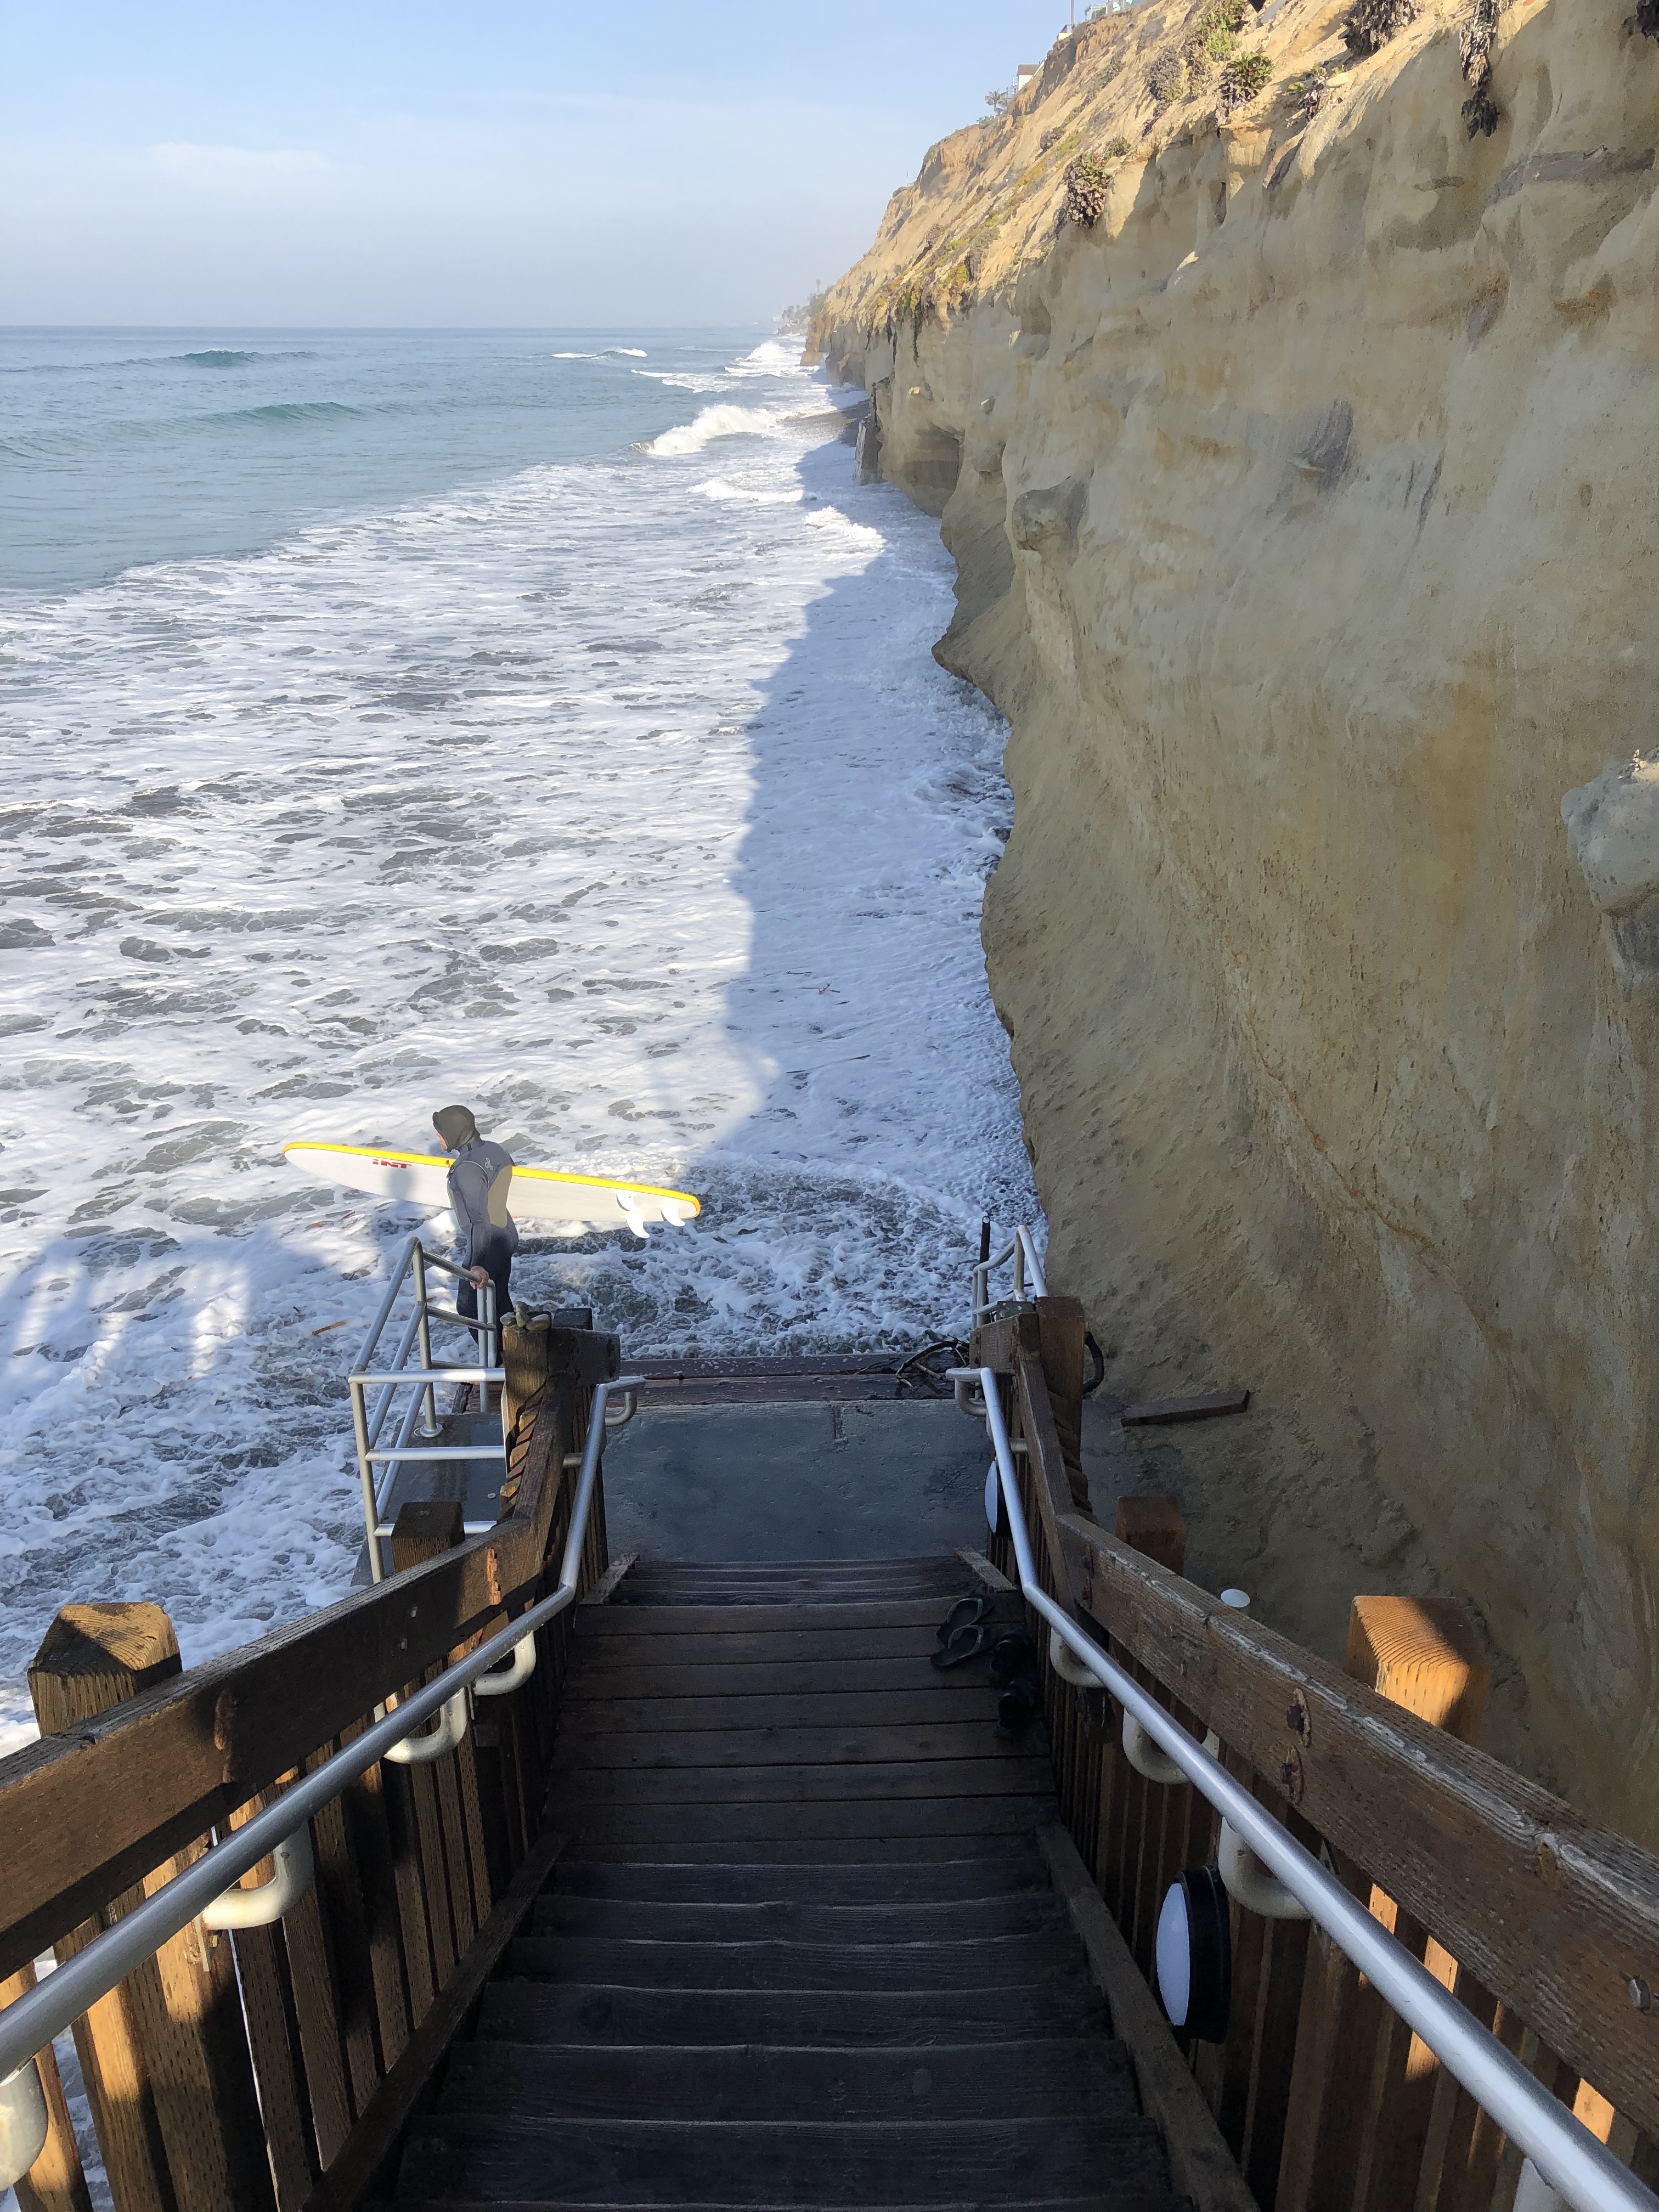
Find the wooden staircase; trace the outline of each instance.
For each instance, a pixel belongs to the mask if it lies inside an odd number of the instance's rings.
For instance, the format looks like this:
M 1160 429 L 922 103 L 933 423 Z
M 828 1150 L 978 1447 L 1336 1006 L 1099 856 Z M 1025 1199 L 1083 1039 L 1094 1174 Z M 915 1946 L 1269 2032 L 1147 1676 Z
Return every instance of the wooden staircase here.
M 938 1621 L 973 1577 L 959 1559 L 896 1562 L 636 1567 L 603 1606 L 582 1607 L 562 1702 L 549 1815 L 569 1837 L 552 1878 L 484 1994 L 471 2039 L 453 2045 L 437 2101 L 409 2130 L 392 2202 L 404 2212 L 554 2212 L 560 2207 L 1042 2207 L 1051 2212 L 1169 2212 L 1176 2205 L 1158 2130 L 1139 2112 L 1133 2076 L 1035 1838 L 1054 1810 L 1052 1770 L 1040 1726 L 1016 1743 L 1001 1741 L 983 1661 L 944 1673 L 931 1666 Z M 1023 1626 L 1012 1593 L 997 1598 L 1000 1626 Z

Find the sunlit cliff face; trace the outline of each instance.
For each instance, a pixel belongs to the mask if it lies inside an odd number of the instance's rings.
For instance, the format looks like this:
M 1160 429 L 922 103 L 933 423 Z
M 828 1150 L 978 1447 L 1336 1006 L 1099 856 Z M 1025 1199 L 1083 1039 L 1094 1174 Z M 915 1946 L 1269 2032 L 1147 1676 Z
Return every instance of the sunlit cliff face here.
M 1253 1415 L 1149 1471 L 1146 1487 L 1181 1489 L 1200 1579 L 1249 1585 L 1267 1618 L 1335 1653 L 1352 1593 L 1436 1589 L 1462 1595 L 1483 1622 L 1498 1663 L 1485 1741 L 1614 1823 L 1656 1837 L 1656 1084 L 1659 1046 L 1654 503 L 1659 44 L 1621 0 L 1513 0 L 1502 14 L 1429 6 L 1367 58 L 1350 55 L 1340 7 L 1293 0 L 1243 33 L 1274 65 L 1267 88 L 1219 123 L 1213 82 L 1158 110 L 1146 88 L 1162 58 L 1186 54 L 1200 11 L 1154 2 L 1059 51 L 1007 125 L 957 134 L 893 202 L 876 248 L 832 291 L 817 341 L 873 394 L 879 467 L 942 516 L 960 571 L 958 615 L 939 650 L 1010 713 L 1016 828 L 988 899 L 984 935 L 1053 1237 L 1050 1283 L 1085 1297 L 1121 1396 L 1248 1382 Z M 1110 173 L 1097 222 L 1060 221 L 1066 168 L 1089 155 Z

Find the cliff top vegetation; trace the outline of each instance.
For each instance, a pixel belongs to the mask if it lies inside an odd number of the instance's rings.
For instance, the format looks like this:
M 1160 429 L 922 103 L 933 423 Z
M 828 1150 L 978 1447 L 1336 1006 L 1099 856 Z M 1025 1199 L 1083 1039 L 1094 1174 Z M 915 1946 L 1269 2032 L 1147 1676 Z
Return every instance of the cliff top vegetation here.
M 1170 146 L 1241 133 L 1267 142 L 1260 157 L 1270 163 L 1304 134 L 1323 143 L 1341 129 L 1344 112 L 1428 43 L 1444 42 L 1448 70 L 1462 72 L 1471 88 L 1463 116 L 1471 133 L 1493 129 L 1497 114 L 1486 89 L 1501 0 L 1318 0 L 1315 5 L 1255 7 L 1252 0 L 1142 0 L 1132 9 L 1097 9 L 1052 47 L 1039 73 L 1023 91 L 992 96 L 992 112 L 930 148 L 915 182 L 892 195 L 874 246 L 817 304 L 810 343 L 823 344 L 834 329 L 861 332 L 959 313 L 981 296 L 1010 295 L 1021 268 L 1046 256 L 1067 222 L 1110 237 L 1119 230 L 1151 165 Z M 1534 13 L 1547 0 L 1507 0 L 1506 26 Z

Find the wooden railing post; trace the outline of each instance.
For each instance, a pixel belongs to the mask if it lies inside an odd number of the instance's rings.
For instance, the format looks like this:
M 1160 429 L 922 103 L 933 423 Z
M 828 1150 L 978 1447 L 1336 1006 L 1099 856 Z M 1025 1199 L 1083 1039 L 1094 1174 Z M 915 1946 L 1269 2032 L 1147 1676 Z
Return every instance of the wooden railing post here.
M 222 2212 L 229 2204 L 257 2212 L 272 2203 L 270 2178 L 229 1942 L 191 1923 L 76 2024 L 77 2049 L 117 2212 Z M 179 1668 L 177 1641 L 165 1612 L 149 1604 L 98 1604 L 64 1607 L 49 1628 L 28 1674 L 42 1735 L 65 1734 Z M 57 1945 L 60 1961 L 73 1955 L 108 1924 L 191 1863 L 204 1846 L 196 1844 L 163 1865 Z
M 33 2165 L 15 2186 L 20 2212 L 91 2212 L 91 2203 L 54 2051 L 50 2045 L 39 2054 L 36 2061 L 47 2110 L 47 2139 Z M 36 1972 L 32 1963 L 0 1982 L 0 2008 L 8 2005 L 36 1986 Z
M 1082 1460 L 1081 1433 L 1084 1384 L 1086 1364 L 1085 1312 L 1080 1300 L 1056 1295 L 1036 1300 L 1041 1364 L 1048 1386 L 1050 1406 L 1061 1449 L 1073 1510 L 1087 1517 L 1095 1518 Z
M 1435 2060 L 1328 1937 L 1316 1932 L 1310 1944 L 1277 2193 L 1277 2212 L 1321 2212 L 1337 2205 L 1359 2212 L 1388 2212 L 1414 2203 L 1437 2088 Z M 1491 1674 L 1472 1624 L 1455 1600 L 1369 1596 L 1353 1600 L 1345 1671 L 1366 1686 L 1472 1745 L 1477 1739 Z M 1455 1978 L 1455 1962 L 1340 1853 L 1336 1869 L 1381 1920 L 1450 1987 Z

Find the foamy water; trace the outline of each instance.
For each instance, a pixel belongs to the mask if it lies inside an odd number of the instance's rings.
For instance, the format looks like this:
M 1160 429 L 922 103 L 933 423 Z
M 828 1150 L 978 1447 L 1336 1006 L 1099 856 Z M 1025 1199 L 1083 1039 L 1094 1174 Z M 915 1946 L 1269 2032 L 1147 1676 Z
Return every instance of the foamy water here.
M 3 1294 L 0 1417 L 8 1510 L 0 1534 L 0 1723 L 26 1729 L 22 1668 L 57 1604 L 72 1597 L 151 1597 L 173 1615 L 188 1663 L 328 1599 L 346 1586 L 361 1532 L 341 1371 L 415 1214 L 300 1181 L 278 1149 L 295 1135 L 427 1146 L 433 1106 L 462 1097 L 521 1160 L 684 1185 L 706 1200 L 691 1229 L 527 1239 L 514 1278 L 520 1297 L 591 1302 L 631 1351 L 794 1351 L 914 1343 L 959 1326 L 981 1206 L 1005 1223 L 1033 1211 L 1005 1040 L 988 1002 L 977 934 L 981 891 L 1008 821 L 999 719 L 930 658 L 950 611 L 950 568 L 932 523 L 886 487 L 858 489 L 824 390 L 774 345 L 717 370 L 733 398 L 666 391 L 684 416 L 593 459 L 534 467 L 295 530 L 248 556 L 167 562 L 8 611 L 3 644 L 9 718 L 0 884 Z

